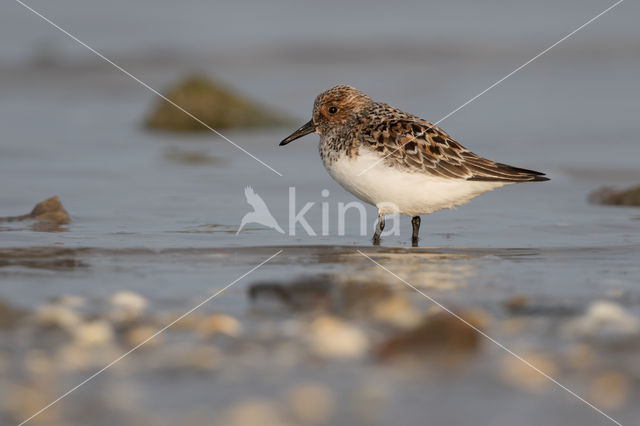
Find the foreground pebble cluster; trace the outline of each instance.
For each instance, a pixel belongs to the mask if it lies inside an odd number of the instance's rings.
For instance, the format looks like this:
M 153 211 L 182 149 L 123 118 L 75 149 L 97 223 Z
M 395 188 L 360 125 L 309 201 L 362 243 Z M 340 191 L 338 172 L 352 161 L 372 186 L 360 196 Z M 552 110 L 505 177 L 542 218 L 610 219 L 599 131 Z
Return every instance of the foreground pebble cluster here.
M 292 282 L 258 282 L 247 288 L 248 311 L 239 316 L 203 308 L 181 319 L 181 312 L 168 313 L 150 309 L 150 301 L 131 291 L 119 291 L 100 301 L 69 295 L 52 300 L 29 312 L 0 302 L 0 325 L 3 336 L 0 352 L 0 386 L 7 391 L 0 407 L 3 423 L 14 423 L 26 419 L 81 379 L 113 362 L 134 348 L 133 352 L 111 366 L 86 395 L 80 392 L 69 408 L 52 407 L 33 419 L 33 424 L 69 424 L 69 417 L 82 416 L 82 404 L 90 404 L 95 412 L 115 413 L 123 424 L 175 424 L 169 413 L 160 416 L 152 410 L 140 410 L 150 375 L 172 381 L 198 377 L 206 380 L 207 388 L 221 389 L 215 398 L 224 398 L 223 388 L 241 390 L 224 408 L 209 409 L 206 404 L 190 413 L 190 424 L 250 425 L 339 424 L 345 420 L 367 424 L 382 424 L 386 407 L 393 403 L 393 381 L 410 383 L 417 377 L 455 376 L 460 371 L 483 370 L 504 386 L 526 393 L 543 394 L 554 389 L 554 385 L 534 369 L 489 342 L 479 331 L 501 340 L 544 374 L 570 381 L 603 409 L 615 410 L 631 403 L 640 382 L 640 370 L 634 360 L 640 347 L 640 318 L 612 299 L 596 301 L 582 311 L 555 310 L 520 295 L 504 301 L 500 314 L 477 308 L 447 312 L 384 282 L 360 281 L 333 276 L 306 276 Z M 323 371 L 345 368 L 367 372 L 347 391 L 332 388 L 323 378 Z M 258 375 L 258 383 L 278 383 L 271 392 L 251 392 Z M 532 335 L 542 335 L 556 344 L 540 344 L 545 350 L 536 349 Z M 389 374 L 383 381 L 378 374 Z

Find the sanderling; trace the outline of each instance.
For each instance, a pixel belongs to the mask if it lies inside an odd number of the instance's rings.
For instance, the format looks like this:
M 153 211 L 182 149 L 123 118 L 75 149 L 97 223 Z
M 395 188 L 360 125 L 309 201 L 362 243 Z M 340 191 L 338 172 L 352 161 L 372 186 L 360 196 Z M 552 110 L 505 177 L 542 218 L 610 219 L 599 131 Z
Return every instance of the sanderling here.
M 347 190 L 360 199 L 378 208 L 378 221 L 373 240 L 378 245 L 385 223 L 385 214 L 394 213 L 412 217 L 412 244 L 417 245 L 421 215 L 462 205 L 482 193 L 513 183 L 550 180 L 542 173 L 495 162 L 481 157 L 466 149 L 438 126 L 386 104 L 373 101 L 369 96 L 347 85 L 339 85 L 323 92 L 315 99 L 312 119 L 282 141 L 281 146 L 312 132 L 320 134 L 319 152 L 324 165 L 330 175 Z

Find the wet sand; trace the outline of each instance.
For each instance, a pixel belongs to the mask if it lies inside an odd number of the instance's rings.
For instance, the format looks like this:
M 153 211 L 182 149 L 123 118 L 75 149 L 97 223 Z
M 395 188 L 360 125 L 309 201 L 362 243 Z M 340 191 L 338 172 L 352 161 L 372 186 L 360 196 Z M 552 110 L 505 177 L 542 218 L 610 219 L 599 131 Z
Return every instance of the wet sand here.
M 551 423 L 563 418 L 601 425 L 599 415 L 434 304 L 431 297 L 581 395 L 617 414 L 623 425 L 636 417 L 638 372 L 635 361 L 640 345 L 637 284 L 639 246 L 496 249 L 480 248 L 427 248 L 305 245 L 226 248 L 119 249 L 38 247 L 0 250 L 3 298 L 15 301 L 18 306 L 3 303 L 3 316 L 17 319 L 3 326 L 3 386 L 11 392 L 4 411 L 8 423 L 22 419 L 48 400 L 120 356 L 281 249 L 278 256 L 148 342 L 39 419 L 40 424 L 99 424 L 117 414 L 120 424 L 172 424 L 184 415 L 175 415 L 175 410 L 193 412 L 188 421 L 199 424 L 253 424 L 257 421 L 278 424 L 387 424 L 401 414 L 404 422 L 419 421 L 427 410 L 438 419 L 462 423 L 494 421 L 492 407 L 501 406 L 499 422 L 525 424 L 521 410 L 541 410 L 534 422 Z M 398 276 L 394 277 L 358 252 L 366 254 Z M 16 285 L 27 286 L 31 291 L 15 291 Z M 91 420 L 82 411 L 91 406 Z

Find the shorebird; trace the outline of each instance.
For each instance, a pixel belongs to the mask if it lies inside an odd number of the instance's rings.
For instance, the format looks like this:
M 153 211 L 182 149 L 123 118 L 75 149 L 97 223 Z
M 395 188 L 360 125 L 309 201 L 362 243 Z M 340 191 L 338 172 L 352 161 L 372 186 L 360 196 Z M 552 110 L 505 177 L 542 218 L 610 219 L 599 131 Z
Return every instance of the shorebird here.
M 374 244 L 378 244 L 385 225 L 385 215 L 392 213 L 412 217 L 412 245 L 417 245 L 421 216 L 443 209 L 450 209 L 465 204 L 478 195 L 509 184 L 550 180 L 543 173 L 499 163 L 480 157 L 464 147 L 438 126 L 386 104 L 374 101 L 364 93 L 348 85 L 338 85 L 319 94 L 314 103 L 312 119 L 281 142 L 280 147 L 313 132 L 320 135 L 319 152 L 326 170 L 343 187 L 361 200 L 378 207 L 378 220 L 373 239 Z

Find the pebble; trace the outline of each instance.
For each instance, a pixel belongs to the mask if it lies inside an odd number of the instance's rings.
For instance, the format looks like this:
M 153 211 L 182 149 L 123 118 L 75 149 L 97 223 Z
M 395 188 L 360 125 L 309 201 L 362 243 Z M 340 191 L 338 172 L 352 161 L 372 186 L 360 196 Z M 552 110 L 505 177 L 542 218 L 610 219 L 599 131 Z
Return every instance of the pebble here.
M 98 346 L 108 344 L 113 340 L 114 332 L 110 323 L 102 319 L 88 321 L 83 323 L 74 328 L 73 335 L 75 342 L 80 346 Z
M 308 341 L 311 350 L 314 355 L 325 358 L 345 359 L 362 357 L 369 347 L 367 336 L 358 328 L 336 317 L 326 315 L 318 317 L 312 322 L 309 328 Z
M 608 371 L 598 375 L 591 381 L 591 395 L 593 400 L 596 405 L 603 409 L 610 410 L 618 409 L 625 405 L 628 400 L 631 387 L 630 380 L 624 374 L 614 371 Z
M 41 382 L 30 384 L 20 384 L 12 385 L 10 389 L 3 391 L 3 404 L 8 413 L 16 424 L 30 417 L 40 410 L 58 396 L 54 390 L 48 388 L 46 384 Z M 35 426 L 42 425 L 56 425 L 63 424 L 60 406 L 52 406 L 32 419 L 29 423 Z
M 133 321 L 139 318 L 148 305 L 147 300 L 142 296 L 136 293 L 129 291 L 119 291 L 112 296 L 109 301 L 113 308 L 110 316 L 113 321 L 120 322 L 124 322 Z
M 44 327 L 56 327 L 71 332 L 82 323 L 82 319 L 78 313 L 72 309 L 66 306 L 54 304 L 46 304 L 41 306 L 36 310 L 34 318 L 37 324 Z
M 234 337 L 241 335 L 242 327 L 239 321 L 229 315 L 221 314 L 212 314 L 201 319 L 197 327 L 198 331 L 202 336 L 207 337 L 217 334 L 222 334 Z
M 183 371 L 187 370 L 200 371 L 209 371 L 217 369 L 223 361 L 224 356 L 217 347 L 206 344 L 185 344 L 187 343 L 176 346 L 165 347 L 153 361 L 152 366 L 159 369 L 165 369 Z
M 419 312 L 415 308 L 405 297 L 394 295 L 376 305 L 373 310 L 375 319 L 401 328 L 407 328 L 415 326 L 419 323 L 421 316 Z
M 161 333 L 148 340 L 149 338 L 159 331 L 158 329 L 149 325 L 138 325 L 126 330 L 124 334 L 124 340 L 130 347 L 135 347 L 144 343 L 144 346 L 152 347 L 163 342 L 163 334 Z
M 552 383 L 549 379 L 524 362 L 507 353 L 502 360 L 500 375 L 504 381 L 519 389 L 530 392 L 537 393 L 547 391 Z M 537 369 L 554 378 L 558 371 L 557 364 L 551 355 L 546 353 L 536 352 L 516 351 L 522 358 L 537 368 Z
M 621 306 L 613 302 L 603 300 L 592 303 L 585 314 L 569 322 L 566 328 L 570 333 L 585 337 L 601 338 L 605 339 L 610 338 L 622 338 L 637 335 L 640 331 L 640 324 L 638 319 Z
M 470 311 L 457 313 L 460 319 L 447 312 L 441 311 L 433 314 L 426 315 L 417 326 L 394 334 L 379 345 L 376 352 L 380 360 L 387 360 L 397 357 L 404 357 L 408 356 L 421 358 L 425 355 L 440 355 L 442 360 L 453 364 L 466 360 L 468 355 L 475 354 L 481 345 L 480 335 L 477 331 L 464 322 L 460 318 L 479 329 L 486 328 L 490 320 L 489 315 L 482 311 Z

